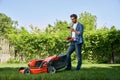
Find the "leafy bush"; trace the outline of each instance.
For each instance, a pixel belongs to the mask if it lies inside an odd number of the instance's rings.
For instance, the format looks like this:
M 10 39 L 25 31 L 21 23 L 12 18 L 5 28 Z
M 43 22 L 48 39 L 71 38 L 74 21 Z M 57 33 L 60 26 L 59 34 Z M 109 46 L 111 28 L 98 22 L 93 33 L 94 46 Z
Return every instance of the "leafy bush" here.
M 18 25 L 16 21 L 12 21 L 10 17 L 8 17 L 4 14 L 0 14 L 1 18 L 0 16 L 0 35 L 8 36 L 6 37 L 10 40 L 10 44 L 15 46 L 15 52 L 14 56 L 20 58 L 20 60 L 25 61 L 23 60 L 27 61 L 32 59 L 41 58 L 41 57 L 43 58 L 50 55 L 58 54 L 58 53 L 62 47 L 63 49 L 64 44 L 63 42 L 65 41 L 66 37 L 70 36 L 70 30 L 67 29 L 68 23 L 65 21 L 61 21 L 57 20 L 54 25 L 50 25 L 50 23 L 43 32 L 41 29 L 40 29 L 31 25 L 30 26 L 32 30 L 31 32 L 30 32 L 23 27 L 20 28 L 22 29 L 17 29 L 16 26 Z M 84 39 L 85 43 L 83 44 L 83 48 L 82 52 L 83 56 L 83 59 L 95 63 L 95 62 L 100 63 L 112 63 L 117 62 L 115 63 L 120 63 L 120 30 L 116 30 L 114 25 L 111 29 L 106 28 L 106 27 L 99 29 L 95 28 L 97 27 L 96 24 L 97 17 L 94 15 L 89 14 L 91 13 L 83 12 L 85 13 L 81 13 L 79 19 L 78 17 L 78 21 L 82 23 L 84 26 L 85 30 L 84 35 Z M 69 45 L 62 50 L 64 54 L 65 54 Z M 76 54 L 73 54 L 72 57 L 73 60 L 76 60 Z M 54 47 L 55 47 L 58 46 L 57 47 L 53 52 Z M 18 59 L 14 61 L 19 61 Z
M 120 56 L 119 54 L 120 50 L 119 45 L 120 47 L 120 30 L 106 30 L 108 31 L 104 30 L 106 31 L 100 30 L 96 30 L 98 31 L 94 31 L 85 33 L 84 38 L 85 36 L 85 43 L 83 48 L 83 52 L 84 58 L 89 60 L 92 61 L 96 61 L 100 63 L 108 63 L 113 62 L 111 63 L 115 62 L 119 62 L 117 61 L 120 60 Z

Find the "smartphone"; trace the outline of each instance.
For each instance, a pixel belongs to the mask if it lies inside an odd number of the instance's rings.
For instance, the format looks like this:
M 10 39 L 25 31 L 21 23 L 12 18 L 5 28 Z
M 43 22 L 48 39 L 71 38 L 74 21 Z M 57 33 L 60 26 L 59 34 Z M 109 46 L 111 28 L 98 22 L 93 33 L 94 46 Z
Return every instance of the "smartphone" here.
M 71 28 L 69 26 L 66 28 Z

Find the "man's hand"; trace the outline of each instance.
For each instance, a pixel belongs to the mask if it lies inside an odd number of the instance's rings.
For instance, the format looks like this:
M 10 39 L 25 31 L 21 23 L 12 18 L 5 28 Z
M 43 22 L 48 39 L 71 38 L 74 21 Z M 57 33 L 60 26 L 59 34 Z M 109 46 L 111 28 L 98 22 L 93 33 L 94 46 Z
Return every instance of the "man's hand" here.
M 72 27 L 69 28 L 69 29 L 74 32 L 76 30 Z
M 73 41 L 75 39 L 71 37 L 67 37 L 66 40 L 69 41 Z
M 72 27 L 70 27 L 70 29 L 73 33 L 74 31 L 76 35 L 77 34 L 78 35 L 79 34 L 77 30 L 76 30 Z

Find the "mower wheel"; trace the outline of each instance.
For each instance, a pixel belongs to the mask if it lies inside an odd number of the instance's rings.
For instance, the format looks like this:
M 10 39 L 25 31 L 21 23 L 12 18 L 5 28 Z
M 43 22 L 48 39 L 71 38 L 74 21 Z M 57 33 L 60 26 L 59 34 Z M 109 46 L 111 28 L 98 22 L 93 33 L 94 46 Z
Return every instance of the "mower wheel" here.
M 24 74 L 31 74 L 31 73 L 29 68 L 25 68 L 27 69 L 24 69 Z
M 56 71 L 55 67 L 51 66 L 48 67 L 48 72 L 52 74 L 55 73 L 56 73 Z

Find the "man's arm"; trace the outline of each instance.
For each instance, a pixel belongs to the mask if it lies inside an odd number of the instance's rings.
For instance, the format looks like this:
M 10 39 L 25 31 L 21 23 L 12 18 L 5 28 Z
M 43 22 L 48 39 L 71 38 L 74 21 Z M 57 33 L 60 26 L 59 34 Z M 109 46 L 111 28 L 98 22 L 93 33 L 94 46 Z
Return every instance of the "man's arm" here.
M 79 32 L 71 27 L 71 29 L 70 27 L 71 31 L 76 32 L 74 33 L 78 35 L 79 33 Z
M 83 28 L 84 30 L 83 25 L 82 25 L 80 26 L 78 31 L 74 29 L 71 27 L 70 30 L 74 32 L 76 33 L 74 34 L 81 35 L 83 32 Z
M 80 26 L 78 30 L 78 35 L 83 35 L 84 27 L 81 23 Z

